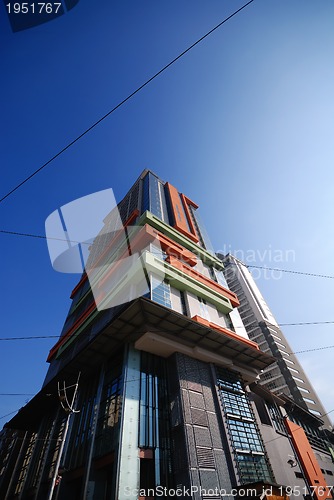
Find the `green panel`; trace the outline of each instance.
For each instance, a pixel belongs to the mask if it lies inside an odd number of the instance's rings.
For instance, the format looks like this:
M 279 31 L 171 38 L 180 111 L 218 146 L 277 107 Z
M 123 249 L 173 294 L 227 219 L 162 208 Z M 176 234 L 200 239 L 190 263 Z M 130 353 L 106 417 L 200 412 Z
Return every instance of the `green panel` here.
M 204 264 L 215 266 L 214 267 L 219 270 L 223 270 L 224 266 L 222 262 L 213 254 L 201 247 L 172 227 L 159 219 L 150 212 L 146 210 L 140 218 L 138 222 L 139 225 L 149 224 L 151 226 L 160 231 L 164 234 L 169 237 L 174 241 L 180 244 L 200 257 Z
M 75 341 L 80 334 L 91 322 L 95 320 L 96 316 L 100 313 L 96 310 L 91 314 L 90 314 L 80 327 L 73 333 L 67 341 L 61 346 L 59 348 L 56 355 L 57 359 L 66 348 L 74 341 Z
M 334 463 L 334 449 L 333 448 L 329 446 L 330 447 L 328 447 L 333 461 Z
M 161 277 L 165 276 L 168 282 L 174 287 L 183 291 L 188 291 L 206 300 L 207 302 L 216 306 L 217 310 L 225 314 L 232 312 L 233 308 L 229 299 L 221 295 L 220 293 L 213 290 L 208 286 L 198 281 L 182 271 L 159 259 L 149 252 L 145 252 L 143 255 L 146 269 L 150 272 Z
M 188 291 L 204 299 L 209 303 L 215 306 L 217 310 L 225 314 L 230 313 L 233 309 L 230 300 L 208 286 L 204 284 L 180 270 L 160 259 L 146 250 L 135 262 L 129 269 L 124 278 L 117 287 L 112 290 L 99 305 L 103 310 L 103 303 L 107 303 L 115 297 L 126 287 L 139 282 L 143 277 L 143 267 L 148 271 L 161 278 L 161 280 L 166 278 L 171 285 L 177 289 L 183 291 Z M 94 311 L 84 322 L 71 336 L 65 344 L 58 349 L 56 357 L 58 358 L 65 349 L 75 341 L 80 334 L 98 315 L 99 311 Z M 99 280 L 105 269 L 98 273 Z

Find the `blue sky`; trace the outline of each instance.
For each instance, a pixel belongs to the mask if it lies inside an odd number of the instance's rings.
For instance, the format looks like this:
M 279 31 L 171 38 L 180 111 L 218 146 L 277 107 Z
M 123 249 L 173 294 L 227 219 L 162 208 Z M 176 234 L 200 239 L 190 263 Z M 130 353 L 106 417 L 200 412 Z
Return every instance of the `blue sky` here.
M 0 205 L 1 229 L 43 235 L 45 218 L 57 208 L 79 197 L 111 187 L 119 201 L 144 168 L 152 169 L 198 203 L 215 249 L 237 251 L 253 264 L 330 275 L 334 276 L 333 194 L 334 72 L 334 3 L 330 0 L 255 0 L 252 4 L 214 33 Z M 76 7 L 60 18 L 29 30 L 12 34 L 3 4 L 0 9 L 1 111 L 1 196 L 6 193 L 202 35 L 243 4 L 235 0 L 133 1 L 81 0 Z M 0 234 L 2 253 L 2 337 L 59 335 L 70 303 L 69 296 L 79 276 L 56 273 L 51 266 L 44 240 Z M 333 302 L 334 280 L 296 275 L 272 276 L 268 273 L 259 277 L 257 283 L 279 323 L 323 321 L 334 321 Z M 46 356 L 56 339 L 0 342 L 1 393 L 36 393 L 40 388 L 47 369 Z M 300 360 L 328 411 L 334 409 L 334 389 L 329 375 L 334 357 L 334 349 L 299 354 Z M 284 327 L 293 350 L 297 351 L 333 345 L 333 325 Z M 20 408 L 29 396 L 0 396 L 0 416 Z

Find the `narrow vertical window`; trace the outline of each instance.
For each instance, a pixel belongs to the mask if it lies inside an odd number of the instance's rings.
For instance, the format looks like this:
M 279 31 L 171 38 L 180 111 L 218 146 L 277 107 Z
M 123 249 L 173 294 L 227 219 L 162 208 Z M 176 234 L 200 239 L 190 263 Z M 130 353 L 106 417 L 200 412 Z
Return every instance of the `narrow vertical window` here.
M 151 278 L 151 299 L 156 302 L 166 307 L 172 308 L 171 302 L 171 299 L 170 286 L 168 283 L 162 282 L 157 278 L 153 275 Z
M 188 314 L 186 302 L 185 293 L 182 291 L 180 291 L 181 308 L 182 312 L 183 315 L 187 316 Z
M 205 319 L 209 321 L 210 321 L 210 315 L 207 306 L 206 302 L 202 297 L 198 297 L 199 304 L 200 310 L 200 316 Z

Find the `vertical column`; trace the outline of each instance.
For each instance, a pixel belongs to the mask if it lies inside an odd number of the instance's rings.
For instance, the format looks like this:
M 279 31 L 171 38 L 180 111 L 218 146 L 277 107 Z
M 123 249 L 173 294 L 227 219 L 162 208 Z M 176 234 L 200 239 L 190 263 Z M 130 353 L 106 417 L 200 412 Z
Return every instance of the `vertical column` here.
M 105 368 L 104 363 L 101 368 L 96 396 L 96 400 L 94 410 L 94 415 L 90 439 L 90 443 L 86 462 L 86 466 L 83 490 L 83 498 L 89 500 L 94 498 L 94 489 L 95 483 L 91 475 L 91 468 L 94 449 L 96 432 L 99 413 L 104 380 L 105 372 Z
M 139 487 L 140 473 L 140 462 L 138 450 L 139 415 L 140 393 L 140 352 L 129 346 L 128 351 L 125 357 L 124 382 L 124 390 L 122 414 L 122 418 L 118 456 L 116 493 L 115 497 L 120 500 L 137 500 Z

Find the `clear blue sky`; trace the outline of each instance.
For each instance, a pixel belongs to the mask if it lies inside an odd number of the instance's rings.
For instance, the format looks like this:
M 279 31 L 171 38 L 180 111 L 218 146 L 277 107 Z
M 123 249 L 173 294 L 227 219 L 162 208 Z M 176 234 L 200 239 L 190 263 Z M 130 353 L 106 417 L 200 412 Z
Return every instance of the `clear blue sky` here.
M 0 205 L 1 229 L 43 235 L 45 219 L 53 210 L 79 197 L 111 187 L 119 201 L 144 168 L 150 168 L 197 202 L 215 249 L 242 252 L 249 263 L 330 275 L 334 275 L 333 195 L 334 177 L 334 64 L 334 2 L 330 0 L 255 0 L 252 4 L 217 31 Z M 32 29 L 12 34 L 4 6 L 0 5 L 1 88 L 1 196 L 51 157 L 183 50 L 242 4 L 239 0 L 129 1 L 81 0 L 75 8 L 60 18 Z M 0 234 L 2 254 L 1 337 L 59 335 L 70 303 L 69 295 L 79 276 L 55 273 L 50 263 L 44 240 Z M 257 281 L 278 322 L 334 321 L 333 300 L 334 280 L 294 275 L 263 276 Z M 46 355 L 56 339 L 0 342 L 0 393 L 34 393 L 39 390 L 47 370 Z M 300 360 L 328 411 L 334 409 L 334 392 L 331 375 L 334 357 L 334 349 L 299 354 Z M 333 345 L 333 325 L 288 327 L 284 329 L 294 351 Z M 22 406 L 28 397 L 0 396 L 0 417 Z

